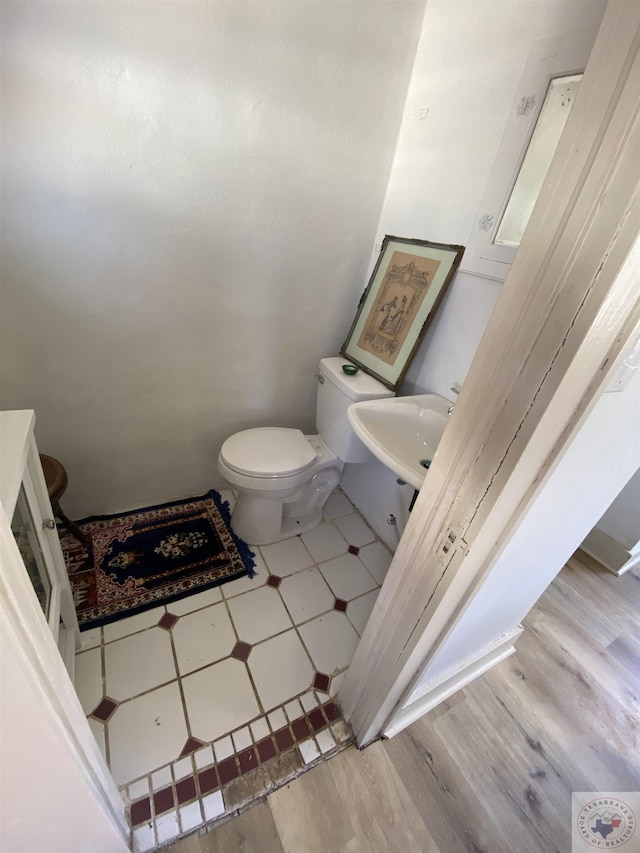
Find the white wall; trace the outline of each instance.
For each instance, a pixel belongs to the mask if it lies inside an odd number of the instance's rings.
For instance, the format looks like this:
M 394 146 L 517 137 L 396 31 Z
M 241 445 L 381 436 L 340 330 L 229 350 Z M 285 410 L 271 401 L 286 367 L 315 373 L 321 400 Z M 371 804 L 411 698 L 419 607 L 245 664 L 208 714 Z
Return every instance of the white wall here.
M 478 211 L 533 42 L 580 28 L 598 25 L 605 10 L 606 0 L 555 0 L 549 3 L 526 0 L 431 0 L 427 5 L 396 153 L 378 230 L 377 243 L 387 234 L 466 245 L 477 222 Z M 464 272 L 465 258 L 461 269 L 445 297 L 400 389 L 401 394 L 436 392 L 449 399 L 455 398 L 450 386 L 463 383 L 501 288 L 501 282 Z M 379 534 L 392 546 L 385 520 L 397 502 L 397 495 L 387 488 L 380 464 L 375 461 L 354 471 L 347 465 L 341 483 Z M 413 492 L 405 486 L 407 505 Z
M 349 326 L 364 279 L 394 152 L 424 6 L 413 2 L 127 2 L 8 2 L 3 5 L 2 68 L 2 385 L 1 408 L 34 408 L 40 449 L 63 460 L 71 479 L 63 505 L 72 517 L 133 507 L 198 493 L 220 483 L 215 464 L 221 442 L 237 429 L 263 424 L 312 427 L 315 399 L 314 374 L 319 357 L 337 352 Z
M 619 543 L 633 555 L 640 550 L 640 471 L 639 469 L 624 487 L 598 522 L 596 526 L 606 534 Z
M 424 691 L 425 686 L 437 683 L 470 655 L 516 627 L 529 611 L 633 473 L 640 467 L 640 376 L 637 372 L 623 393 L 603 394 L 539 494 L 531 508 L 467 607 L 459 621 L 422 674 L 413 692 L 413 699 Z

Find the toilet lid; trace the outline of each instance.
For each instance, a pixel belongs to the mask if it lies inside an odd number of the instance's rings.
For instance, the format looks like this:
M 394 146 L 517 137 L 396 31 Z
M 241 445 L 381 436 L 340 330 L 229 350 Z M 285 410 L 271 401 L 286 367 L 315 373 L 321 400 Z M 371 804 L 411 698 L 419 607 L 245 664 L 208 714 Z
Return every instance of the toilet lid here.
M 284 476 L 299 472 L 310 466 L 316 460 L 316 453 L 308 441 L 299 429 L 272 427 L 248 429 L 235 434 L 225 441 L 221 450 L 222 459 L 231 468 L 241 473 L 258 477 L 271 477 Z

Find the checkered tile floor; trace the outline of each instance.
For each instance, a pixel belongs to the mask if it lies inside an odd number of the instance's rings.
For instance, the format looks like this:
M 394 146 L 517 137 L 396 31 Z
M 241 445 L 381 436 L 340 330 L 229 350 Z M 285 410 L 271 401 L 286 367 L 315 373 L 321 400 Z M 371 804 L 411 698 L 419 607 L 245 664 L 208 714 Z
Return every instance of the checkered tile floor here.
M 83 648 L 76 657 L 76 688 L 94 734 L 130 809 L 135 851 L 150 850 L 242 807 L 348 743 L 351 737 L 334 699 L 367 621 L 392 557 L 344 495 L 338 491 L 326 502 L 324 523 L 304 535 L 256 549 L 257 575 L 252 579 L 245 578 L 82 634 Z M 232 493 L 221 493 L 233 504 Z

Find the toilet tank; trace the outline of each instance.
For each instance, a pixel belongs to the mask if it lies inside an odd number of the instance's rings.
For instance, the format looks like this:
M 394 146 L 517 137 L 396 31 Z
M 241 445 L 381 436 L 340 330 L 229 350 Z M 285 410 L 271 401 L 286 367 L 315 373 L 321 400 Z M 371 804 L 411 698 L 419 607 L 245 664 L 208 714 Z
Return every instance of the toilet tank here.
M 365 400 L 394 396 L 394 392 L 387 388 L 376 379 L 361 371 L 354 376 L 347 376 L 342 370 L 342 365 L 351 363 L 346 359 L 341 357 L 329 357 L 320 360 L 320 377 L 317 394 L 316 426 L 321 437 L 325 443 L 339 459 L 345 462 L 364 462 L 371 459 L 371 455 L 352 430 L 347 418 L 347 408 L 353 403 Z

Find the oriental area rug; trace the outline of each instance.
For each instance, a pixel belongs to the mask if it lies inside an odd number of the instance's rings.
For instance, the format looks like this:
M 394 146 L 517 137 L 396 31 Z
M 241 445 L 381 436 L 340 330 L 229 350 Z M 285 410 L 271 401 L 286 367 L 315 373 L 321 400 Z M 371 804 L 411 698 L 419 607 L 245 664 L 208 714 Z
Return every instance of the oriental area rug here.
M 254 553 L 231 531 L 229 506 L 214 490 L 203 496 L 110 516 L 93 516 L 77 522 L 87 544 L 81 542 L 62 526 L 60 536 L 81 631 L 98 627 L 247 575 L 253 577 Z

